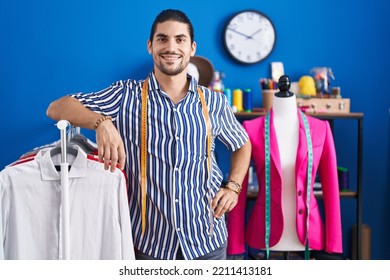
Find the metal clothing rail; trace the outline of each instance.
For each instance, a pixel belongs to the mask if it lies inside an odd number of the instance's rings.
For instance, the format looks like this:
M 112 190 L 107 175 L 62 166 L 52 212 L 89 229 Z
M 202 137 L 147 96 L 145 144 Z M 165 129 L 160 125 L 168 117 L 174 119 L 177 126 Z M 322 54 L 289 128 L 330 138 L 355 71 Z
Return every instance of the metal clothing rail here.
M 62 218 L 60 223 L 62 235 L 62 259 L 66 260 L 70 260 L 70 225 L 69 194 L 69 164 L 67 161 L 67 145 L 66 128 L 71 124 L 65 120 L 59 120 L 56 125 L 60 132 L 61 140 L 61 161 L 60 165 L 61 187 L 61 216 Z

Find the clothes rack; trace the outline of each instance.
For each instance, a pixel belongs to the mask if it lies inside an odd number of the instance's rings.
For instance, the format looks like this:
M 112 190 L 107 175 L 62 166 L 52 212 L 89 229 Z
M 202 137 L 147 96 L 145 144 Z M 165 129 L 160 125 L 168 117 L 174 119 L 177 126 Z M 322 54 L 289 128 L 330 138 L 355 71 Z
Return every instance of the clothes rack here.
M 96 150 L 91 153 L 85 152 L 84 147 L 91 151 L 91 141 L 82 135 L 76 134 L 69 141 L 69 136 L 73 130 L 72 126 L 65 119 L 53 124 L 60 130 L 61 137 L 54 143 L 39 148 L 0 171 L 0 260 L 134 260 L 135 256 L 128 200 L 126 176 L 123 171 L 117 168 L 113 173 L 105 171 L 104 164 L 98 161 Z
M 62 240 L 62 247 L 63 249 L 62 256 L 64 260 L 70 260 L 70 222 L 69 218 L 70 214 L 69 205 L 69 164 L 67 161 L 67 145 L 66 128 L 71 124 L 65 120 L 59 120 L 56 125 L 60 132 L 61 140 L 61 161 L 60 165 L 61 185 L 61 209 L 62 215 L 61 226 L 63 239 Z

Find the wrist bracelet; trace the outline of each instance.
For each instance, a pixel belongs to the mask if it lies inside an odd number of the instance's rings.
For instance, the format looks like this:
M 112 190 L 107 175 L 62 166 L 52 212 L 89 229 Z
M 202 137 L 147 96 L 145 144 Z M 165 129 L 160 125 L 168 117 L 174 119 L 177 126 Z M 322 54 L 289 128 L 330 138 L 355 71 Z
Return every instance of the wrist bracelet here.
M 94 124 L 94 129 L 96 130 L 100 124 L 101 123 L 104 121 L 108 120 L 112 120 L 112 117 L 110 116 L 104 116 L 102 117 L 96 121 L 95 126 Z
M 241 185 L 235 181 L 233 180 L 227 180 L 225 184 L 224 183 L 224 187 L 229 189 L 235 192 L 239 195 L 241 191 Z M 231 183 L 235 186 L 233 187 L 229 186 L 229 183 Z

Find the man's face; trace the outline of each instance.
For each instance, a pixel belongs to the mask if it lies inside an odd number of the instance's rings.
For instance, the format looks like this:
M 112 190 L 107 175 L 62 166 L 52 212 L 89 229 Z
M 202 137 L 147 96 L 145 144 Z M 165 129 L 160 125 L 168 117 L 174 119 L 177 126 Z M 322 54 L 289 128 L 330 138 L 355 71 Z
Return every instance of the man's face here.
M 159 71 L 167 75 L 173 76 L 183 72 L 186 68 L 190 60 L 190 57 L 195 54 L 196 46 L 195 42 L 191 43 L 190 35 L 186 24 L 174 21 L 168 21 L 157 24 L 156 31 L 153 38 L 153 42 L 148 41 L 148 49 L 152 56 L 155 66 L 155 71 Z

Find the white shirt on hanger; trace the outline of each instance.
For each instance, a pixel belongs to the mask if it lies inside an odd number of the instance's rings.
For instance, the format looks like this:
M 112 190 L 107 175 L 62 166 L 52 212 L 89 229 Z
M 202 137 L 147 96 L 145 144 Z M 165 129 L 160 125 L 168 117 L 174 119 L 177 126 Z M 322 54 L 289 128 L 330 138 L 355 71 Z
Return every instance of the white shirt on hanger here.
M 56 170 L 55 165 L 60 163 L 60 153 L 52 158 L 49 151 L 41 151 L 35 156 L 34 160 L 6 168 L 0 172 L 0 259 L 39 259 L 43 260 L 56 259 L 62 259 L 61 212 L 60 172 Z M 122 171 L 118 169 L 114 173 L 104 170 L 103 164 L 93 160 L 89 160 L 84 152 L 79 149 L 76 157 L 67 157 L 71 167 L 69 174 L 70 230 L 70 258 L 74 260 L 115 259 L 135 259 L 126 187 L 126 179 Z

